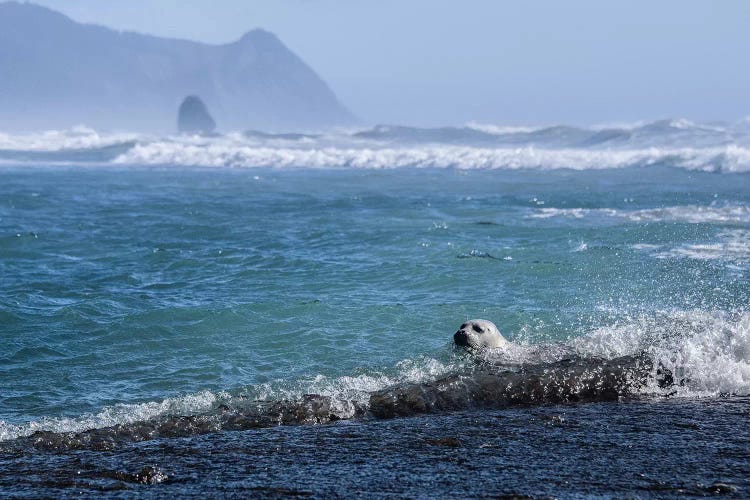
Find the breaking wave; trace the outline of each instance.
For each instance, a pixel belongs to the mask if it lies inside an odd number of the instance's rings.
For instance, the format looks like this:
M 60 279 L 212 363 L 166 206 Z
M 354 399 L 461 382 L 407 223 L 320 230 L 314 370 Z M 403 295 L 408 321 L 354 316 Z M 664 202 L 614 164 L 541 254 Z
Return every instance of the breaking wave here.
M 501 408 L 517 405 L 614 400 L 626 398 L 750 396 L 750 313 L 741 311 L 685 311 L 664 311 L 622 318 L 564 343 L 530 344 L 519 340 L 511 349 L 469 355 L 449 347 L 437 355 L 403 361 L 391 369 L 353 376 L 332 378 L 319 376 L 291 383 L 281 381 L 224 392 L 205 392 L 153 402 L 117 405 L 77 418 L 50 418 L 16 425 L 0 421 L 0 439 L 5 447 L 28 446 L 47 449 L 95 448 L 112 449 L 124 442 L 289 424 L 314 424 L 354 418 L 381 418 L 474 408 Z
M 227 145 L 219 142 L 200 145 L 171 142 L 156 142 L 148 144 L 138 144 L 113 160 L 114 165 L 169 165 L 254 168 L 261 167 L 288 168 L 300 167 L 311 168 L 361 168 L 368 169 L 413 168 L 500 169 L 533 169 L 548 170 L 561 169 L 584 170 L 644 167 L 659 165 L 711 172 L 737 173 L 750 171 L 750 149 L 733 146 L 716 148 L 650 149 L 607 151 L 580 149 L 544 149 L 532 147 L 506 148 L 488 148 L 461 146 L 380 147 L 343 148 L 339 147 L 305 148 L 276 148 Z
M 147 140 L 148 136 L 131 133 L 100 133 L 93 129 L 83 126 L 79 126 L 66 130 L 51 130 L 35 133 L 12 135 L 0 133 L 0 150 L 5 151 L 48 152 L 78 150 L 94 149 L 132 143 L 137 140 Z
M 0 442 L 27 436 L 40 432 L 57 434 L 86 432 L 91 430 L 156 421 L 178 415 L 200 415 L 209 417 L 221 408 L 240 407 L 249 412 L 262 411 L 264 405 L 274 403 L 292 405 L 311 394 L 330 400 L 340 411 L 339 418 L 351 418 L 355 408 L 365 408 L 371 392 L 400 383 L 421 383 L 460 369 L 466 365 L 466 359 L 451 357 L 439 360 L 430 356 L 401 361 L 391 370 L 373 370 L 368 373 L 355 376 L 329 377 L 322 375 L 294 381 L 275 381 L 247 387 L 233 391 L 203 391 L 195 394 L 136 404 L 120 404 L 108 407 L 99 412 L 72 418 L 47 418 L 16 425 L 0 420 Z M 283 422 L 267 421 L 268 425 Z
M 602 327 L 572 341 L 571 345 L 579 352 L 609 359 L 642 351 L 651 358 L 656 366 L 661 366 L 673 373 L 676 385 L 668 388 L 669 394 L 685 397 L 716 397 L 724 395 L 750 395 L 750 313 L 743 311 L 707 311 L 699 310 L 681 311 L 677 310 L 630 316 L 606 327 Z M 653 382 L 646 386 L 645 391 L 659 392 Z
M 359 168 L 370 169 L 403 168 L 512 169 L 569 169 L 580 170 L 646 167 L 657 165 L 712 172 L 737 173 L 750 171 L 750 130 L 742 124 L 703 125 L 681 120 L 663 120 L 645 124 L 584 128 L 559 125 L 546 127 L 513 127 L 471 123 L 462 127 L 423 128 L 402 126 L 382 125 L 362 130 L 313 133 L 272 133 L 257 131 L 206 136 L 156 136 L 128 133 L 101 133 L 85 127 L 23 135 L 0 134 L 0 163 L 14 163 L 137 165 L 166 165 L 249 168 L 260 167 L 285 168 Z

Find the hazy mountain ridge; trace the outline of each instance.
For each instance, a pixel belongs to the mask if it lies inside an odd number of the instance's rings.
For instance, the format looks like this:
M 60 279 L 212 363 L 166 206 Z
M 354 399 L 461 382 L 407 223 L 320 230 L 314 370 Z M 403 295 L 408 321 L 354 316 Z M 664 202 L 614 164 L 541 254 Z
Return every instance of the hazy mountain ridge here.
M 273 129 L 305 129 L 353 123 L 354 118 L 317 74 L 271 33 L 258 29 L 249 32 L 233 43 L 217 45 L 112 30 L 104 27 L 78 23 L 55 11 L 28 3 L 4 2 L 0 7 L 0 129 L 13 130 L 69 127 L 81 123 L 99 128 L 171 131 L 175 129 L 177 108 L 186 95 L 195 94 L 203 99 L 222 130 L 254 128 Z

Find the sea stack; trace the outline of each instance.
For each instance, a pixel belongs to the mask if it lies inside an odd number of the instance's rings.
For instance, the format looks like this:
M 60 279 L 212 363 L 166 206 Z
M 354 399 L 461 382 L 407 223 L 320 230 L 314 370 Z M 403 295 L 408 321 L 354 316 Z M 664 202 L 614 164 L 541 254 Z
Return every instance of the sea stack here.
M 213 132 L 216 126 L 215 122 L 204 103 L 198 96 L 190 95 L 184 99 L 179 108 L 178 115 L 178 130 L 180 133 L 205 134 L 209 134 Z

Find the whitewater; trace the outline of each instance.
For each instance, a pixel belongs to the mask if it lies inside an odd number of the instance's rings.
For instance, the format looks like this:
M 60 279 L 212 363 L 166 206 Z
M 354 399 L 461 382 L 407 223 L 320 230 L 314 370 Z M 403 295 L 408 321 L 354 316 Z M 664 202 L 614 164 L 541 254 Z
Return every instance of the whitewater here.
M 29 497 L 102 494 L 271 496 L 422 495 L 623 496 L 746 495 L 750 488 L 750 437 L 746 431 L 750 381 L 750 123 L 657 122 L 595 127 L 511 127 L 472 123 L 461 127 L 423 128 L 386 125 L 308 133 L 234 132 L 203 137 L 96 131 L 85 127 L 35 133 L 0 133 L 0 482 L 10 495 Z M 452 345 L 452 334 L 464 320 L 480 317 L 495 322 L 514 347 L 500 352 L 470 354 Z M 502 480 L 473 481 L 466 469 L 499 471 Z
M 750 171 L 750 126 L 747 121 L 730 124 L 701 125 L 684 120 L 663 120 L 657 122 L 616 127 L 575 128 L 570 126 L 528 127 L 500 127 L 471 123 L 462 127 L 424 128 L 384 125 L 356 130 L 341 130 L 322 133 L 268 133 L 251 131 L 203 136 L 157 136 L 132 133 L 101 133 L 83 126 L 72 129 L 31 134 L 0 134 L 0 162 L 43 161 L 68 164 L 147 165 L 174 165 L 216 167 L 386 168 L 535 169 L 567 169 L 582 170 L 669 165 L 686 169 L 729 173 Z

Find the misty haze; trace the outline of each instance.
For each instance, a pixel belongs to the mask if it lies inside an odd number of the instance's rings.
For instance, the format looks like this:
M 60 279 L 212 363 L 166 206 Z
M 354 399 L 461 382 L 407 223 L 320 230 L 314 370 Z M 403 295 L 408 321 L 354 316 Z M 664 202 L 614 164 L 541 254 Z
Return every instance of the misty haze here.
M 749 46 L 747 1 L 516 2 L 428 0 L 361 2 L 322 0 L 40 0 L 0 3 L 0 478 L 3 496 L 15 498 L 117 497 L 234 498 L 622 498 L 747 497 L 750 491 L 750 162 L 750 74 L 743 62 Z
M 212 45 L 111 30 L 101 26 L 80 24 L 55 11 L 28 3 L 0 2 L 0 66 L 4 69 L 0 83 L 0 122 L 5 130 L 34 130 L 71 127 L 82 124 L 100 129 L 171 132 L 175 129 L 177 108 L 185 96 L 196 94 L 207 103 L 224 130 L 241 130 L 251 128 L 306 128 L 352 124 L 355 119 L 314 71 L 293 53 L 272 33 L 258 29 L 249 31 L 234 43 Z

